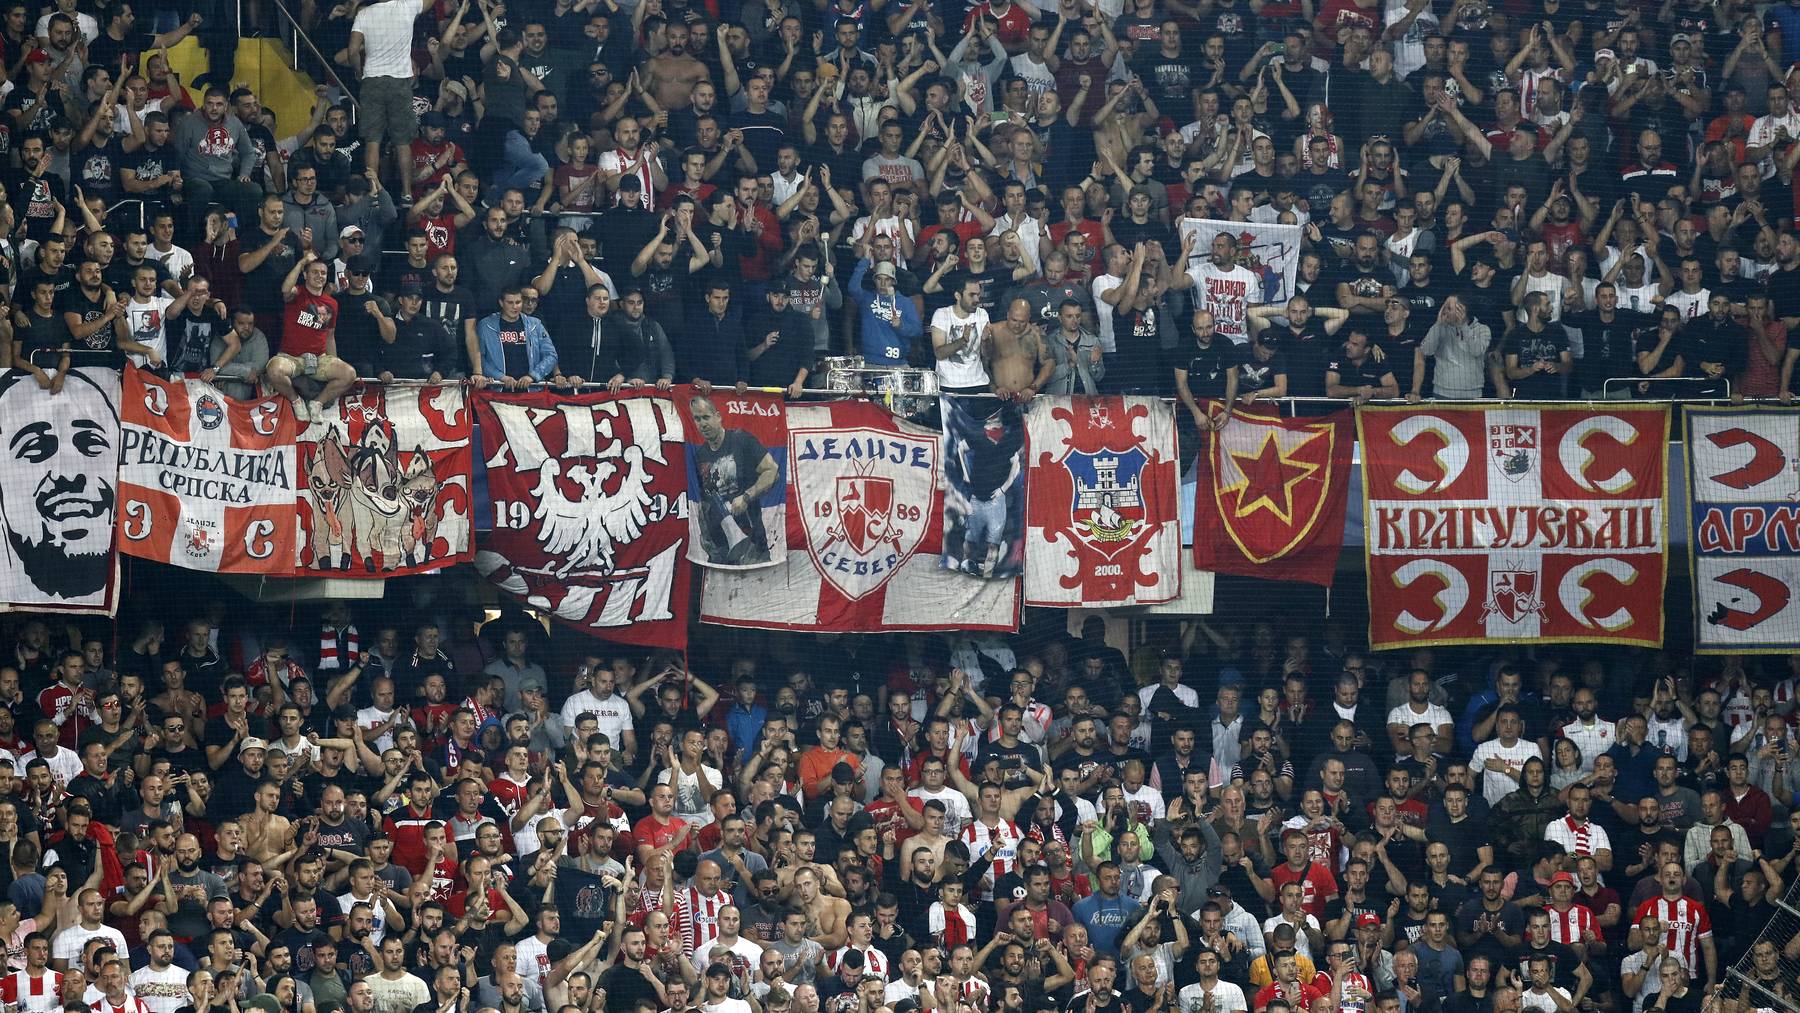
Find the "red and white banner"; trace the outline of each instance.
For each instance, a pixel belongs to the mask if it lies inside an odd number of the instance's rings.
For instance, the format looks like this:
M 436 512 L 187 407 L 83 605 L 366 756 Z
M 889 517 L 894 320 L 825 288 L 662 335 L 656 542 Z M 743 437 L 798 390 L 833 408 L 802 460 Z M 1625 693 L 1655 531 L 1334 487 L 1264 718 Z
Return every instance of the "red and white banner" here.
M 308 575 L 380 578 L 427 571 L 472 558 L 471 518 L 472 420 L 461 385 L 360 384 L 340 398 L 322 421 L 306 425 L 298 438 L 297 459 L 303 478 L 300 489 L 298 569 Z
M 1364 470 L 1365 526 L 1372 646 L 1380 648 L 1501 641 L 1606 643 L 1660 646 L 1663 638 L 1663 597 L 1666 567 L 1666 455 L 1670 417 L 1665 406 L 1618 404 L 1602 408 L 1541 405 L 1368 407 L 1357 413 Z
M 672 396 L 662 392 L 570 395 L 547 392 L 507 393 L 483 391 L 475 399 L 494 527 L 475 557 L 476 570 L 521 601 L 591 633 L 621 642 L 676 648 L 686 645 L 691 568 L 684 559 L 689 531 L 684 426 Z
M 276 395 L 252 401 L 234 401 L 200 380 L 167 380 L 132 366 L 123 377 L 118 545 L 127 554 L 197 570 L 289 576 L 294 571 L 297 482 L 295 450 L 296 423 L 290 402 Z
M 1179 488 L 1174 413 L 1168 404 L 1153 397 L 1035 397 L 1028 412 L 1025 592 L 1027 605 L 1066 607 L 1109 607 L 1163 603 L 1177 598 L 1181 579 Z
M 1016 630 L 1018 622 L 1018 580 L 982 579 L 939 567 L 943 535 L 942 435 L 900 421 L 878 406 L 858 400 L 788 407 L 789 485 L 786 565 L 750 570 L 707 570 L 703 578 L 702 621 L 724 625 L 779 629 L 855 632 L 958 630 Z
M 1800 650 L 1800 466 L 1800 409 L 1769 406 L 1708 407 L 1691 405 L 1684 410 L 1691 524 L 1688 532 L 1694 595 L 1696 649 L 1704 653 L 1793 653 Z

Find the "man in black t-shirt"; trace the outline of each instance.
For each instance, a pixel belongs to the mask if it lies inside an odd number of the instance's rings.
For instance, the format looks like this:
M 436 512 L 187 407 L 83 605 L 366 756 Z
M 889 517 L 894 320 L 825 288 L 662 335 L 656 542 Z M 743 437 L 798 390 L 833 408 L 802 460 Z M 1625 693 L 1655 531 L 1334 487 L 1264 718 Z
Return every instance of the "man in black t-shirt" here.
M 1248 354 L 1241 359 L 1237 368 L 1238 379 L 1237 386 L 1239 401 L 1250 402 L 1261 399 L 1276 399 L 1286 396 L 1289 380 L 1289 357 L 1271 342 L 1272 334 L 1265 328 L 1253 338 Z
M 1340 353 L 1326 362 L 1324 382 L 1327 396 L 1351 399 L 1359 404 L 1375 398 L 1394 398 L 1399 396 L 1398 381 L 1389 365 L 1374 361 L 1370 336 L 1364 328 L 1353 326 L 1349 331 Z
M 1577 364 L 1576 387 L 1583 397 L 1600 397 L 1607 379 L 1617 377 L 1625 378 L 1636 375 L 1634 335 L 1654 322 L 1649 315 L 1620 308 L 1616 287 L 1610 282 L 1603 281 L 1597 286 L 1594 296 L 1594 308 L 1564 314 L 1562 321 L 1566 327 L 1578 330 L 1582 335 L 1583 356 Z M 1615 396 L 1625 396 L 1629 385 L 1614 384 Z
M 1512 383 L 1514 399 L 1539 401 L 1561 397 L 1562 375 L 1572 371 L 1573 363 L 1563 325 L 1547 320 L 1548 297 L 1542 292 L 1528 292 L 1520 306 L 1526 313 L 1526 321 L 1512 329 L 1504 341 L 1503 360 L 1507 378 Z
M 702 442 L 689 444 L 699 485 L 700 499 L 694 506 L 700 511 L 703 549 L 709 562 L 738 565 L 769 560 L 770 548 L 761 508 L 761 497 L 772 488 L 780 472 L 768 450 L 745 431 L 725 428 L 718 409 L 708 397 L 696 397 L 690 401 L 691 414 Z
M 1236 396 L 1236 367 L 1243 356 L 1237 346 L 1216 334 L 1213 314 L 1208 309 L 1195 310 L 1192 319 L 1193 341 L 1187 351 L 1187 361 L 1174 369 L 1176 387 L 1181 403 L 1187 406 L 1197 426 L 1204 430 L 1215 429 L 1215 424 L 1198 402 L 1202 399 L 1220 400 L 1229 404 Z

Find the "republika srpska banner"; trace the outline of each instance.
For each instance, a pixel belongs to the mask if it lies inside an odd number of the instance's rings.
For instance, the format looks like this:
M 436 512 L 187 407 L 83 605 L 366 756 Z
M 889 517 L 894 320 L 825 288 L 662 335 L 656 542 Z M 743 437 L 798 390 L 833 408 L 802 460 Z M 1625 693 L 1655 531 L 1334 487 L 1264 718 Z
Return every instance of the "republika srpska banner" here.
M 129 555 L 197 570 L 291 576 L 295 567 L 296 427 L 291 402 L 276 395 L 246 402 L 232 399 L 200 380 L 167 380 L 131 365 L 123 377 L 118 545 Z
M 1697 650 L 1712 653 L 1792 653 L 1800 650 L 1800 408 L 1691 406 L 1685 409 L 1685 433 L 1691 524 L 1689 539 L 1693 579 Z
M 1529 404 L 1503 407 L 1435 406 L 1365 407 L 1357 413 L 1364 468 L 1365 527 L 1372 647 L 1383 648 L 1500 641 L 1609 643 L 1660 647 L 1663 636 L 1663 596 L 1666 567 L 1666 454 L 1669 420 L 1666 406 L 1622 404 L 1574 407 Z
M 686 645 L 691 568 L 685 558 L 689 530 L 684 426 L 672 394 L 652 391 L 589 394 L 478 392 L 475 402 L 493 514 L 493 530 L 474 557 L 477 571 L 520 600 L 593 634 L 622 642 L 680 649 Z
M 708 623 L 759 628 L 848 632 L 1017 629 L 1018 579 L 984 579 L 940 567 L 944 527 L 944 497 L 941 482 L 943 436 L 899 420 L 877 405 L 859 401 L 788 406 L 789 464 L 788 542 L 792 547 L 783 566 L 731 571 L 709 569 L 704 574 L 702 620 Z
M 42 388 L 30 372 L 19 369 L 0 371 L 0 529 L 0 609 L 112 615 L 116 609 L 118 564 L 114 544 L 120 440 L 119 414 L 120 378 L 116 369 L 70 369 L 57 393 Z

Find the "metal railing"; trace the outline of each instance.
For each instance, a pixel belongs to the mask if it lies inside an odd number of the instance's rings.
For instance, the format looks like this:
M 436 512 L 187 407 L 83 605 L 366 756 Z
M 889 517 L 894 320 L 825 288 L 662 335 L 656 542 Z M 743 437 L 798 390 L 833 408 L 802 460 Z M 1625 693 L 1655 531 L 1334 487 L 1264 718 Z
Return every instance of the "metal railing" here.
M 332 60 L 326 57 L 313 42 L 298 19 L 283 0 L 270 0 L 287 24 L 291 36 L 290 50 L 296 71 L 303 71 L 300 61 L 301 45 L 317 60 L 327 78 L 327 82 L 338 89 L 349 102 L 354 112 L 360 108 L 357 98 L 345 84 Z M 240 35 L 242 29 L 240 0 Z
M 1800 875 L 1793 875 L 1795 868 L 1790 866 L 1792 879 L 1781 898 L 1771 898 L 1776 912 L 1769 922 L 1761 927 L 1751 944 L 1743 948 L 1742 956 L 1723 973 L 1719 997 L 1738 1013 L 1750 1013 L 1754 1010 L 1774 1010 L 1778 1013 L 1800 1013 L 1800 1001 L 1796 1001 L 1793 984 L 1800 971 Z M 1773 944 L 1776 952 L 1777 968 L 1775 980 L 1786 992 L 1777 992 L 1759 982 L 1753 954 L 1757 946 L 1765 942 Z

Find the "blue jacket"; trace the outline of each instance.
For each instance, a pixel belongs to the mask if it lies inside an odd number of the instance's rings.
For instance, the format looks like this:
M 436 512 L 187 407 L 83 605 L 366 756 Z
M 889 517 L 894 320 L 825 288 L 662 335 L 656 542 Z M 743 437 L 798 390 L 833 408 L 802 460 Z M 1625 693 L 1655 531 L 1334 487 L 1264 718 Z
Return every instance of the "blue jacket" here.
M 769 712 L 759 701 L 746 708 L 741 703 L 731 706 L 726 718 L 727 729 L 734 749 L 744 753 L 753 752 L 757 747 Z
M 558 363 L 557 352 L 543 323 L 536 317 L 525 315 L 521 317 L 527 343 L 530 375 L 533 380 L 542 381 L 553 375 Z M 505 360 L 500 341 L 500 314 L 495 312 L 480 320 L 476 328 L 481 358 L 480 372 L 491 379 L 506 376 Z
M 923 324 L 916 306 L 910 297 L 896 294 L 891 307 L 898 313 L 898 321 L 890 321 L 874 313 L 875 294 L 866 277 L 872 263 L 865 259 L 858 262 L 850 282 L 850 292 L 860 309 L 861 330 L 860 351 L 868 365 L 903 366 L 907 364 L 907 353 L 911 346 L 923 333 Z

